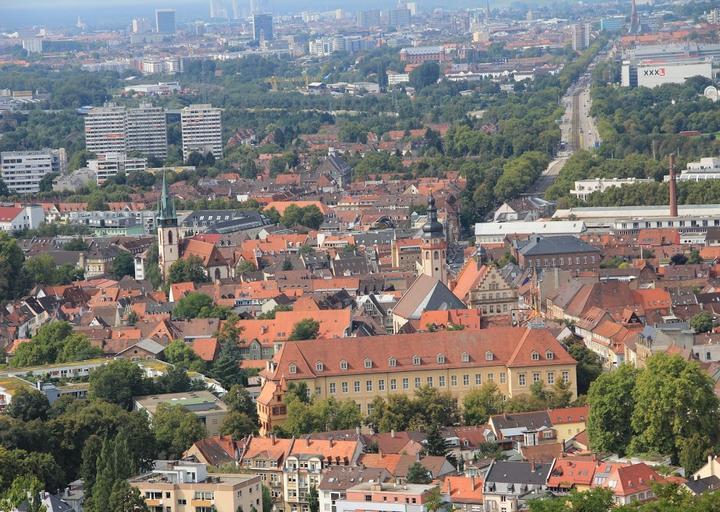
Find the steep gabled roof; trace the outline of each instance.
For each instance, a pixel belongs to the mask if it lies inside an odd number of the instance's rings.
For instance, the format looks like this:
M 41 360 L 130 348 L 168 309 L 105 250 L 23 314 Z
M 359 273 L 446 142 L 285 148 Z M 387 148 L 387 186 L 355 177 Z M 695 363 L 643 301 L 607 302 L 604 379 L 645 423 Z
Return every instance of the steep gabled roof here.
M 405 319 L 419 319 L 424 311 L 433 310 L 464 309 L 467 306 L 456 296 L 442 282 L 435 278 L 422 274 L 415 280 L 395 306 L 393 313 Z

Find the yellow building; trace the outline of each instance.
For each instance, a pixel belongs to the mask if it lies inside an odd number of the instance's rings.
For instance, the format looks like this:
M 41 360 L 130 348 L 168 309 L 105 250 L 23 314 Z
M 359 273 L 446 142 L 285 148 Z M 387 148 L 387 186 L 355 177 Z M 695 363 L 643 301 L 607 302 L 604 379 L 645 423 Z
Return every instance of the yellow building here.
M 213 473 L 209 476 L 205 464 L 182 461 L 156 461 L 155 468 L 152 472 L 130 479 L 129 484 L 139 490 L 151 512 L 213 512 L 262 511 L 262 491 L 260 477 L 251 475 Z
M 566 381 L 576 397 L 576 362 L 546 328 L 493 327 L 489 329 L 419 333 L 401 335 L 319 340 L 285 343 L 261 375 L 264 384 L 257 402 L 261 434 L 266 434 L 286 419 L 286 409 L 283 398 L 289 382 L 305 383 L 311 393 L 320 398 L 352 399 L 357 402 L 363 415 L 367 413 L 374 398 L 398 394 L 412 396 L 417 388 L 428 386 L 449 392 L 461 402 L 467 393 L 489 381 L 495 382 L 502 393 L 509 397 L 529 393 L 533 383 L 542 381 L 549 389 L 556 380 Z
M 221 426 L 228 412 L 227 405 L 210 392 L 204 390 L 182 393 L 174 393 L 134 397 L 134 410 L 146 411 L 151 421 L 159 406 L 163 404 L 172 406 L 179 405 L 196 415 L 205 428 L 208 436 L 219 435 Z

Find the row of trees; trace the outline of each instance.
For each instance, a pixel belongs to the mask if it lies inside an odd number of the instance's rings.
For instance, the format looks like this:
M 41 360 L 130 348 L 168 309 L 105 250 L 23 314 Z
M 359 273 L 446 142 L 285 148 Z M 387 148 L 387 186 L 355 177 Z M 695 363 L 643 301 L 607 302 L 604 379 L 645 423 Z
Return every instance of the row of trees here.
M 637 370 L 625 365 L 601 375 L 591 384 L 587 399 L 590 409 L 587 427 L 592 449 L 600 453 L 639 454 L 651 453 L 671 456 L 673 463 L 682 465 L 689 474 L 702 465 L 708 453 L 718 451 L 720 438 L 720 426 L 716 420 L 720 404 L 714 392 L 714 384 L 707 374 L 694 362 L 689 362 L 676 355 L 657 354 L 648 358 L 645 369 Z

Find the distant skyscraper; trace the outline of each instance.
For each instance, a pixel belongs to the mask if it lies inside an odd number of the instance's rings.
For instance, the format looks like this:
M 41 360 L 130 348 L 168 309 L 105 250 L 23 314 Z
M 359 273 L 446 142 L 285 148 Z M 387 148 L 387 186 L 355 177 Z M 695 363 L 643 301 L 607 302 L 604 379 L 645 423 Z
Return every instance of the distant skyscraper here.
M 259 14 L 265 11 L 265 4 L 263 0 L 250 0 L 250 15 Z
M 380 26 L 381 22 L 380 11 L 378 10 L 368 10 L 364 11 L 359 11 L 357 14 L 357 25 L 363 28 L 376 27 Z
M 210 0 L 210 17 L 214 19 L 228 19 L 229 15 L 226 3 L 222 0 Z
M 166 34 L 174 34 L 176 30 L 176 26 L 175 17 L 176 11 L 173 9 L 157 9 L 156 12 L 156 29 L 157 33 Z
M 388 25 L 392 27 L 401 28 L 409 27 L 411 23 L 411 13 L 409 9 L 405 8 L 399 8 L 388 11 Z
M 147 19 L 143 18 L 136 18 L 132 20 L 132 33 L 138 34 L 148 32 L 150 28 L 149 24 Z
M 572 26 L 572 47 L 574 51 L 581 51 L 589 47 L 590 43 L 591 27 L 590 23 L 577 23 Z
M 123 153 L 127 151 L 138 151 L 148 156 L 155 156 L 161 159 L 165 158 L 167 154 L 167 126 L 164 108 L 147 105 L 140 105 L 140 107 L 127 109 L 123 107 L 100 107 L 91 109 L 85 117 L 85 127 L 86 149 L 98 155 L 110 153 Z
M 181 114 L 182 147 L 183 157 L 186 161 L 192 152 L 198 152 L 202 154 L 212 152 L 215 157 L 219 159 L 223 157 L 221 109 L 205 104 L 191 105 L 182 109 Z
M 272 14 L 253 14 L 253 40 L 258 41 L 263 40 L 268 41 L 273 39 L 273 19 Z

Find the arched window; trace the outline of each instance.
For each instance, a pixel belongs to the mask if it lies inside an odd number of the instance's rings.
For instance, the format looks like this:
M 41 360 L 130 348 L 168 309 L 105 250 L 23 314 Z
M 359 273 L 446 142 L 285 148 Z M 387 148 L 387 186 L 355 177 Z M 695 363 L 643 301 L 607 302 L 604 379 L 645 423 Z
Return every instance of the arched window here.
M 215 277 L 214 277 L 216 281 L 219 280 L 220 280 L 221 276 L 220 269 L 218 268 L 216 268 L 214 274 Z
M 439 259 L 439 253 L 438 251 L 434 251 L 434 259 L 437 260 Z
M 169 230 L 168 233 L 168 242 L 169 244 L 173 244 L 173 234 L 172 230 Z
M 315 366 L 316 370 L 316 371 L 321 372 L 324 370 L 324 366 L 322 362 L 318 361 Z
M 347 370 L 348 368 L 348 362 L 345 360 L 341 360 L 340 363 L 340 368 L 343 370 Z
M 444 354 L 437 354 L 436 358 L 436 362 L 439 364 L 444 364 L 445 362 L 445 358 Z
M 292 374 L 296 374 L 297 372 L 297 367 L 295 363 L 291 363 L 289 366 L 289 373 Z
M 395 367 L 397 366 L 397 362 L 395 358 L 394 357 L 390 357 L 388 361 L 388 366 L 391 367 Z
M 413 357 L 413 365 L 418 366 L 421 364 L 421 359 L 419 356 L 415 355 Z
M 430 258 L 430 252 L 428 252 L 430 251 L 426 252 L 425 257 L 426 260 L 429 260 Z

